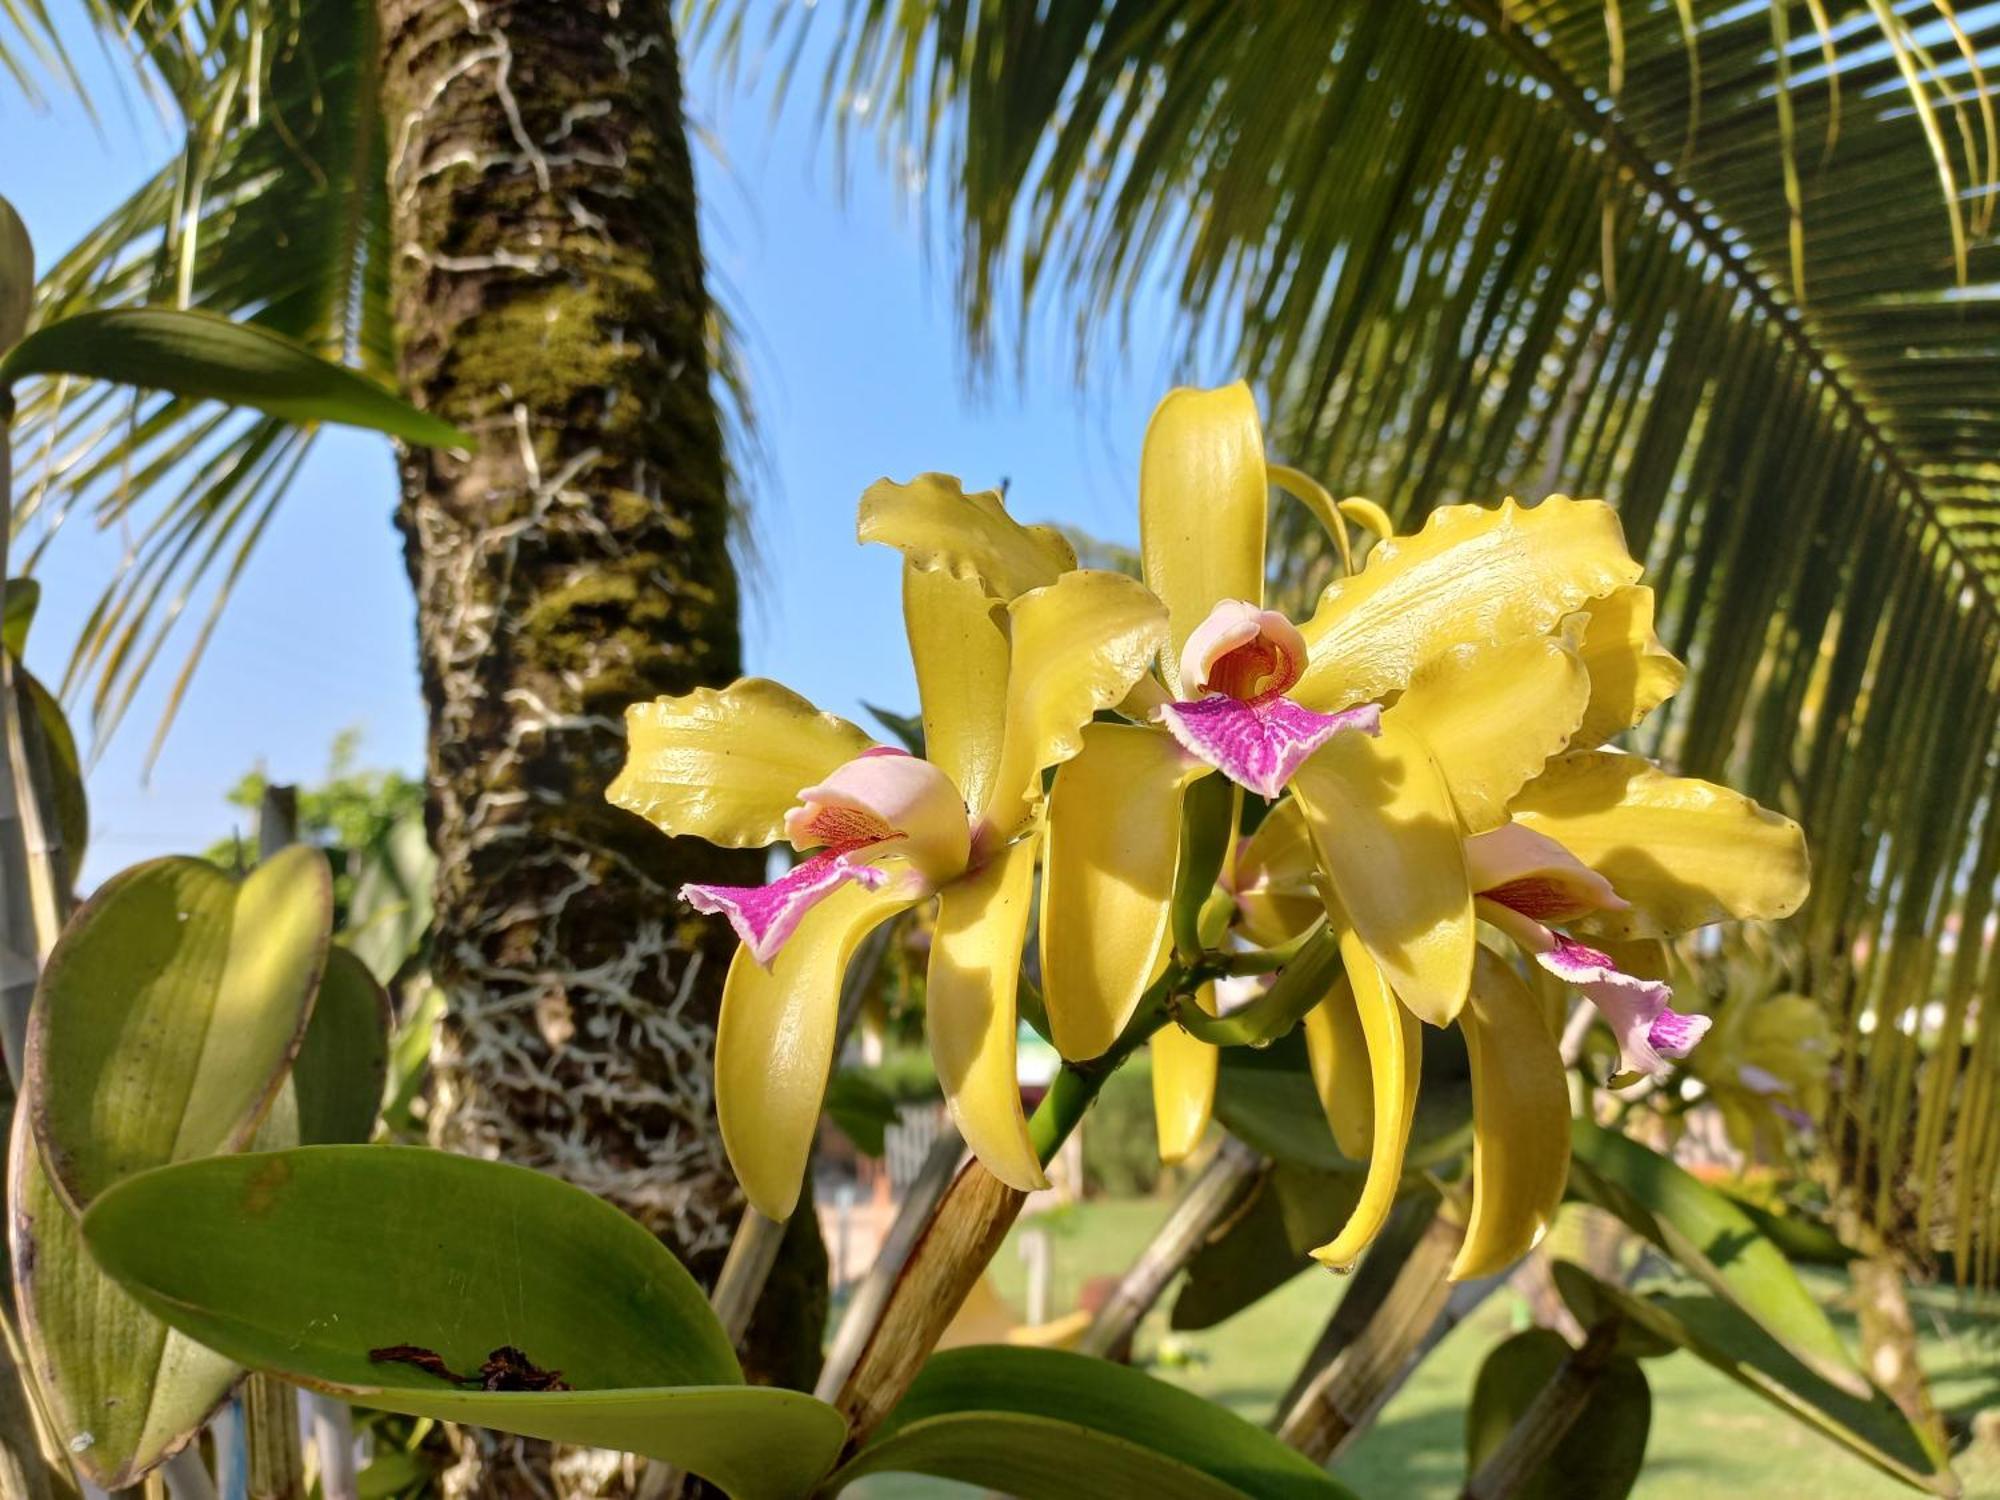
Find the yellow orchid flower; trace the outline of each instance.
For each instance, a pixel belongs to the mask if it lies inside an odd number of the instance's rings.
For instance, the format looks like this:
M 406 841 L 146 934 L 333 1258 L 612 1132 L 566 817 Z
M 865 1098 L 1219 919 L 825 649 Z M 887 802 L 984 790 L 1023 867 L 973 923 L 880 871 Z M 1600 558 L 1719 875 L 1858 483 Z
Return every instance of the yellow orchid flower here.
M 857 945 L 879 923 L 928 899 L 938 903 L 927 981 L 927 1032 L 948 1105 L 965 1141 L 997 1178 L 1024 1191 L 1047 1185 L 1026 1128 L 1015 1077 L 1016 989 L 1043 826 L 1042 772 L 1078 754 L 1093 715 L 1124 699 L 1160 648 L 1166 612 L 1140 584 L 1117 574 L 1074 569 L 1074 554 L 1054 532 L 1015 523 L 994 493 L 967 494 L 947 476 L 925 475 L 906 485 L 879 482 L 862 498 L 858 534 L 904 552 L 904 614 L 921 696 L 927 759 L 874 743 L 863 731 L 761 678 L 634 705 L 627 711 L 628 759 L 607 796 L 672 836 L 696 836 L 730 848 L 788 842 L 805 857 L 778 880 L 756 887 L 689 885 L 681 894 L 694 909 L 726 916 L 742 940 L 726 979 L 716 1045 L 717 1108 L 725 1146 L 750 1202 L 776 1220 L 795 1208 L 829 1073 L 842 975 Z

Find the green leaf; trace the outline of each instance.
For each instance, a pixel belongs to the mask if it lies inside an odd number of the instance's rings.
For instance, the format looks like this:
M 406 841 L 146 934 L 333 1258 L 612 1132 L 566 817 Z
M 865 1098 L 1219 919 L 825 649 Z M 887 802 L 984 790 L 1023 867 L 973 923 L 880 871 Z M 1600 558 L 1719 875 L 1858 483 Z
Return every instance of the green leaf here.
M 1913 1487 L 1942 1495 L 1957 1494 L 1957 1486 L 1947 1467 L 1887 1395 L 1869 1386 L 1865 1397 L 1857 1397 L 1829 1383 L 1796 1359 L 1731 1303 L 1703 1295 L 1641 1295 L 1602 1281 L 1567 1260 L 1553 1262 L 1554 1279 L 1566 1302 L 1581 1318 L 1609 1306 L 1659 1339 L 1689 1351 L 1766 1400 L 1853 1451 L 1881 1471 Z
M 265 862 L 240 883 L 204 861 L 175 857 L 141 864 L 113 878 L 72 918 L 50 957 L 30 1019 L 26 1086 L 38 1146 L 58 1191 L 74 1206 L 86 1205 L 108 1186 L 137 1170 L 246 1146 L 277 1095 L 302 1038 L 328 952 L 333 887 L 326 860 L 318 850 L 296 845 Z
M 370 1137 L 383 1100 L 389 1067 L 390 1033 L 394 1020 L 388 997 L 360 959 L 339 945 L 331 947 L 308 1025 L 290 1072 L 297 1105 L 298 1144 L 363 1143 Z
M 378 839 L 361 851 L 342 941 L 364 961 L 380 983 L 390 984 L 404 965 L 420 949 L 432 919 L 432 887 L 436 866 L 421 812 L 400 818 Z
M 447 448 L 470 448 L 472 439 L 448 424 L 415 408 L 367 378 L 266 329 L 201 312 L 144 306 L 85 312 L 39 328 L 0 359 L 0 388 L 34 375 L 71 375 L 117 382 L 248 407 L 294 423 L 328 422 L 384 432 L 409 442 Z
M 746 1498 L 801 1495 L 832 1464 L 845 1432 L 833 1409 L 795 1392 L 745 1386 L 729 1342 L 693 1278 L 649 1232 L 610 1205 L 555 1178 L 520 1168 L 409 1146 L 320 1146 L 267 1154 L 209 1158 L 140 1175 L 105 1193 L 84 1218 L 84 1235 L 100 1263 L 142 1302 L 186 1333 L 250 1366 L 372 1406 L 556 1440 L 641 1453 L 683 1466 Z M 476 1373 L 493 1352 L 510 1346 L 543 1371 L 559 1371 L 571 1391 L 468 1391 L 409 1363 L 371 1360 L 371 1352 L 401 1346 L 432 1352 L 456 1373 Z
M 1206 1329 L 1235 1315 L 1312 1265 L 1310 1250 L 1332 1239 L 1353 1211 L 1365 1179 L 1362 1171 L 1322 1172 L 1281 1161 L 1259 1181 L 1248 1204 L 1234 1215 L 1195 1253 L 1171 1312 L 1171 1326 L 1177 1330 Z
M 1748 1216 L 1792 1263 L 1842 1267 L 1861 1257 L 1859 1252 L 1844 1244 L 1828 1225 L 1799 1211 L 1777 1211 L 1725 1190 L 1725 1196 Z
M 1261 1500 L 1335 1499 L 1349 1492 L 1310 1461 L 1231 1412 L 1136 1370 L 1063 1351 L 986 1345 L 933 1356 L 873 1440 L 829 1482 L 836 1490 L 869 1473 L 912 1472 L 973 1483 L 1027 1500 L 1069 1500 L 1078 1495 L 1141 1495 L 1169 1500 L 1253 1496 Z
M 901 1112 L 896 1098 L 867 1072 L 854 1068 L 843 1068 L 831 1075 L 825 1095 L 823 1109 L 860 1152 L 871 1157 L 879 1157 L 885 1152 L 885 1128 L 897 1123 Z
M 41 591 L 39 582 L 32 578 L 12 578 L 5 581 L 4 617 L 0 619 L 0 646 L 18 661 L 23 652 L 28 631 L 40 603 Z
M 31 239 L 17 212 L 4 196 L 0 196 L 0 353 L 21 339 L 32 310 L 36 277 Z
M 433 985 L 425 987 L 407 1007 L 392 1036 L 388 1087 L 382 1112 L 391 1132 L 410 1131 L 418 1126 L 411 1110 L 425 1086 L 433 1044 L 446 1007 L 442 991 Z
M 1736 1203 L 1704 1184 L 1669 1159 L 1618 1132 L 1579 1117 L 1572 1126 L 1572 1184 L 1585 1198 L 1615 1215 L 1757 1323 L 1795 1357 L 1823 1379 L 1854 1396 L 1865 1397 L 1869 1387 L 1844 1343 L 1782 1252 Z
M 1511 1495 L 1518 1500 L 1623 1500 L 1637 1483 L 1644 1461 L 1652 1407 L 1650 1388 L 1642 1368 L 1630 1358 L 1616 1357 L 1598 1374 L 1582 1411 L 1545 1461 Z M 1468 1473 L 1475 1473 L 1500 1445 L 1571 1351 L 1569 1343 L 1553 1331 L 1534 1327 L 1504 1341 L 1490 1351 L 1478 1372 L 1467 1417 Z
M 39 767 L 62 856 L 62 873 L 73 887 L 87 851 L 89 820 L 84 768 L 73 732 L 58 697 L 15 658 L 16 709 L 38 734 L 29 743 L 30 754 L 42 757 Z
M 911 755 L 922 757 L 925 749 L 923 723 L 921 716 L 904 714 L 864 701 L 862 705 Z
M 111 1492 L 127 1487 L 191 1438 L 223 1400 L 240 1372 L 235 1364 L 169 1329 L 102 1272 L 86 1250 L 77 1222 L 51 1186 L 34 1145 L 25 1110 L 16 1115 L 9 1164 L 11 1247 L 21 1337 L 58 1439 L 93 1483 Z
M 1309 1071 L 1302 1032 L 1295 1030 L 1274 1043 L 1260 1047 L 1230 1046 L 1222 1051 L 1214 1114 L 1238 1138 L 1279 1161 L 1323 1172 L 1356 1172 L 1365 1166 L 1341 1154 L 1334 1140 Z M 1423 1028 L 1422 1082 L 1405 1168 L 1414 1173 L 1460 1155 L 1470 1147 L 1471 1105 L 1469 1067 L 1461 1034 L 1455 1029 Z

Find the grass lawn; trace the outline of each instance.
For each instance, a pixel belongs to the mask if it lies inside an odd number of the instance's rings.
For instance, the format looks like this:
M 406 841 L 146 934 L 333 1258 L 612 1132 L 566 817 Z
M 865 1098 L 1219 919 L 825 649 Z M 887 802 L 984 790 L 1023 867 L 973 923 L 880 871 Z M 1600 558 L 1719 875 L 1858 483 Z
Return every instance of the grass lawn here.
M 1634 1494 L 1641 1500 L 1713 1500 L 1724 1487 L 1776 1500 L 1853 1500 L 1913 1494 L 1685 1353 L 1646 1362 L 1655 1401 L 1646 1472 Z M 1335 1469 L 1364 1500 L 1452 1500 L 1463 1482 L 1463 1404 L 1480 1360 L 1498 1338 L 1527 1321 L 1519 1300 L 1503 1290 L 1433 1353 Z M 1137 1358 L 1154 1372 L 1262 1424 L 1329 1315 L 1345 1283 L 1330 1274 L 1310 1270 L 1222 1326 L 1197 1334 L 1170 1334 L 1165 1321 L 1172 1292 L 1141 1330 Z M 1051 1308 L 1058 1313 L 1071 1308 L 1086 1279 L 1123 1270 L 1170 1206 L 1164 1199 L 1090 1203 L 1035 1220 L 1054 1234 Z M 1983 1335 L 1949 1293 L 1922 1298 L 1926 1361 L 1941 1405 L 1960 1413 L 2000 1402 L 2000 1338 L 1989 1325 Z M 872 1481 L 862 1491 L 872 1500 L 904 1500 L 978 1493 L 937 1481 L 900 1476 Z M 992 1268 L 999 1290 L 1017 1308 L 1023 1303 L 1024 1264 L 1011 1240 Z M 2000 1462 L 1960 1467 L 1968 1496 L 2000 1497 Z M 1853 1319 L 1834 1303 L 1842 1282 L 1831 1276 L 1815 1281 L 1852 1344 Z

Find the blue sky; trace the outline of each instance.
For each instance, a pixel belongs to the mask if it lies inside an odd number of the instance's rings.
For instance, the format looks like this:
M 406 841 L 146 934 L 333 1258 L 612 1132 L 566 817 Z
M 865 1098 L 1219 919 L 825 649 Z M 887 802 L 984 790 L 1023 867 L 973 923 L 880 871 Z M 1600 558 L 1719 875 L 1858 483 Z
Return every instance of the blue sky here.
M 861 699 L 911 709 L 915 695 L 900 632 L 894 555 L 853 544 L 853 503 L 870 480 L 942 468 L 979 487 L 1010 480 L 1013 508 L 1027 520 L 1059 519 L 1106 539 L 1132 539 L 1138 441 L 1167 369 L 1142 328 L 1131 353 L 1096 366 L 1086 395 L 1075 388 L 1069 351 L 1050 342 L 1033 352 L 1027 377 L 971 390 L 942 254 L 926 253 L 911 205 L 868 142 L 837 189 L 830 145 L 816 125 L 806 91 L 775 119 L 767 96 L 729 89 L 699 57 L 689 67 L 690 112 L 711 143 L 698 153 L 707 249 L 719 286 L 745 327 L 769 470 L 751 497 L 759 563 L 745 618 L 750 670 L 782 679 L 829 709 L 859 716 Z M 90 782 L 94 830 L 87 880 L 158 853 L 197 850 L 235 825 L 222 795 L 244 770 L 260 764 L 279 780 L 315 779 L 339 730 L 359 726 L 366 763 L 420 769 L 423 738 L 410 596 L 392 517 L 394 482 L 387 446 L 374 438 L 327 434 L 243 581 L 150 780 L 143 778 L 144 753 L 172 665 L 162 673 L 97 760 Z M 106 107 L 96 125 L 71 98 L 35 112 L 0 78 L 0 189 L 18 206 L 47 262 L 113 205 L 169 148 L 142 98 L 115 99 L 115 69 L 81 36 L 76 51 Z M 117 534 L 86 533 L 82 516 L 58 538 L 42 571 L 45 599 L 28 658 L 46 677 L 57 675 L 80 623 L 124 545 Z

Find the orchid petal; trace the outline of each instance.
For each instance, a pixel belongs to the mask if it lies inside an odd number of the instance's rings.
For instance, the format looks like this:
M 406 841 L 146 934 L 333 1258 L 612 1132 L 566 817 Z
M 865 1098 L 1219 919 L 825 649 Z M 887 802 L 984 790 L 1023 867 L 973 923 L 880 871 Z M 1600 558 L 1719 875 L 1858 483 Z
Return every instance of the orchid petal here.
M 1294 774 L 1291 793 L 1300 802 L 1322 866 L 1330 878 L 1341 908 L 1405 1005 L 1427 1023 L 1443 1026 L 1457 1016 L 1469 983 L 1476 932 L 1462 833 L 1443 772 L 1420 737 L 1384 719 L 1380 736 L 1339 735 Z
M 1173 1024 L 1156 1031 L 1150 1041 L 1152 1088 L 1159 1157 L 1164 1164 L 1173 1165 L 1185 1159 L 1200 1142 L 1211 1122 L 1221 1051 Z M 1218 1013 L 1214 984 L 1203 984 L 1195 994 L 1196 1003 L 1210 1016 Z
M 679 895 L 699 913 L 724 915 L 753 959 L 767 970 L 808 912 L 849 881 L 877 890 L 888 878 L 886 873 L 841 854 L 824 853 L 800 862 L 778 880 L 758 886 L 684 884 Z
M 1049 1185 L 1028 1136 L 1016 1076 L 1017 984 L 1032 900 L 1037 841 L 1029 837 L 1006 847 L 981 869 L 942 890 L 926 982 L 926 1024 L 934 1062 L 952 1118 L 969 1148 L 993 1176 L 1024 1193 Z
M 1565 746 L 1582 717 L 1590 696 L 1590 679 L 1571 641 L 1560 635 L 1520 635 L 1459 645 L 1422 665 L 1397 703 L 1385 715 L 1417 732 L 1437 758 L 1467 831 L 1476 835 L 1506 822 L 1508 801 Z
M 1304 932 L 1325 916 L 1325 906 L 1312 882 L 1318 866 L 1309 830 L 1297 800 L 1288 797 L 1273 807 L 1239 848 L 1235 870 L 1235 893 L 1242 934 L 1258 947 L 1277 947 Z
M 717 1113 L 725 1149 L 748 1199 L 760 1212 L 777 1221 L 788 1217 L 797 1203 L 831 1065 L 841 983 L 851 956 L 868 931 L 917 902 L 907 885 L 899 883 L 876 891 L 848 884 L 807 915 L 768 971 L 744 948 L 738 949 L 725 982 L 716 1037 L 715 1068 Z
M 1340 946 L 1368 1058 L 1372 1120 L 1366 1180 L 1352 1215 L 1332 1241 L 1312 1251 L 1315 1258 L 1337 1270 L 1347 1270 L 1380 1231 L 1395 1201 L 1399 1188 L 1420 1078 L 1421 1036 L 1416 1020 L 1398 1000 L 1386 976 L 1354 932 L 1343 932 Z
M 1624 971 L 1610 955 L 1559 936 L 1553 947 L 1536 955 L 1538 962 L 1559 978 L 1578 989 L 1601 1012 L 1618 1042 L 1624 1071 L 1659 1077 L 1671 1071 L 1671 1060 L 1686 1057 L 1713 1023 L 1706 1015 L 1680 1013 L 1670 1009 L 1671 987 L 1661 979 L 1643 977 Z
M 1262 604 L 1268 492 L 1261 425 L 1248 386 L 1240 382 L 1212 390 L 1176 388 L 1160 403 L 1149 424 L 1141 455 L 1140 502 L 1141 554 L 1145 581 L 1170 611 L 1169 637 L 1161 665 L 1168 687 L 1183 695 L 1179 660 L 1185 642 L 1219 601 L 1227 599 Z
M 1374 705 L 1363 705 L 1334 714 L 1318 714 L 1280 696 L 1247 702 L 1218 693 L 1198 700 L 1171 703 L 1159 710 L 1159 719 L 1184 749 L 1241 786 L 1269 800 L 1278 797 L 1297 770 L 1315 751 L 1346 729 L 1376 734 L 1381 714 Z
M 1663 646 L 1654 631 L 1655 595 L 1649 586 L 1623 587 L 1588 605 L 1588 622 L 1579 649 L 1591 683 L 1589 706 L 1569 745 L 1573 750 L 1596 746 L 1636 724 L 1680 689 L 1687 668 Z
M 1466 840 L 1467 867 L 1475 893 L 1544 923 L 1564 922 L 1601 910 L 1624 911 L 1630 905 L 1617 895 L 1610 883 L 1553 840 L 1519 823 L 1508 823 Z
M 1074 757 L 1083 747 L 1082 729 L 1096 713 L 1121 701 L 1146 671 L 1165 636 L 1167 615 L 1157 599 L 1135 580 L 1109 572 L 1073 571 L 1046 587 L 1030 591 L 1009 606 L 1011 649 L 1002 747 L 982 821 L 994 838 L 1007 839 L 1025 823 L 1041 794 L 1041 771 Z
M 1469 1058 L 1473 1101 L 1472 1204 L 1465 1241 L 1448 1276 L 1455 1281 L 1497 1274 L 1532 1249 L 1547 1231 L 1563 1195 L 1568 1175 L 1571 1114 L 1566 1071 L 1537 1001 L 1510 965 L 1482 947 L 1476 955 L 1470 998 L 1460 1020 Z
M 1374 1094 L 1367 1044 L 1351 980 L 1344 973 L 1324 999 L 1306 1014 L 1303 1027 L 1309 1066 L 1321 1106 L 1339 1151 L 1356 1162 L 1370 1159 L 1374 1137 Z
M 957 578 L 944 571 L 926 571 L 906 561 L 903 572 L 903 606 L 908 640 L 918 685 L 924 733 L 924 756 L 951 778 L 967 808 L 983 806 L 992 789 L 1004 719 L 1008 658 L 1007 636 L 996 605 L 977 583 Z
M 1457 643 L 1545 634 L 1566 614 L 1635 580 L 1642 570 L 1627 552 L 1616 514 L 1601 501 L 1552 497 L 1530 509 L 1508 501 L 1497 507 L 1454 506 L 1437 509 L 1420 532 L 1377 543 L 1359 574 L 1329 584 L 1314 615 L 1303 627 L 1311 663 L 1292 695 L 1313 708 L 1328 709 L 1381 698 L 1407 685 L 1421 665 Z
M 1513 820 L 1551 838 L 1605 878 L 1634 909 L 1591 916 L 1588 930 L 1602 937 L 1663 936 L 1730 919 L 1757 920 L 1781 918 L 1798 909 L 1809 890 L 1809 864 L 1803 833 L 1796 823 L 1731 790 L 1705 781 L 1670 776 L 1638 757 L 1612 751 L 1584 751 L 1559 756 L 1514 800 Z
M 870 749 L 873 742 L 859 727 L 819 710 L 794 692 L 767 679 L 743 678 L 723 689 L 702 688 L 685 695 L 632 704 L 626 711 L 628 746 L 626 763 L 605 794 L 611 803 L 645 818 L 668 835 L 698 837 L 725 847 L 755 847 L 777 842 L 800 790 Z
M 928 472 L 903 485 L 884 478 L 862 494 L 856 530 L 861 543 L 878 542 L 900 549 L 909 565 L 923 571 L 939 571 L 972 584 L 1003 604 L 1032 589 L 1045 586 L 1076 565 L 1074 550 L 1053 528 L 1022 525 L 1007 512 L 998 491 L 965 492 L 957 477 Z
M 1155 729 L 1095 722 L 1082 729 L 1083 751 L 1058 770 L 1049 800 L 1039 924 L 1043 990 L 1055 1047 L 1063 1057 L 1080 1062 L 1101 1055 L 1122 1031 L 1155 973 L 1166 936 L 1178 858 L 1181 802 L 1188 783 L 1200 774 L 1169 736 Z

